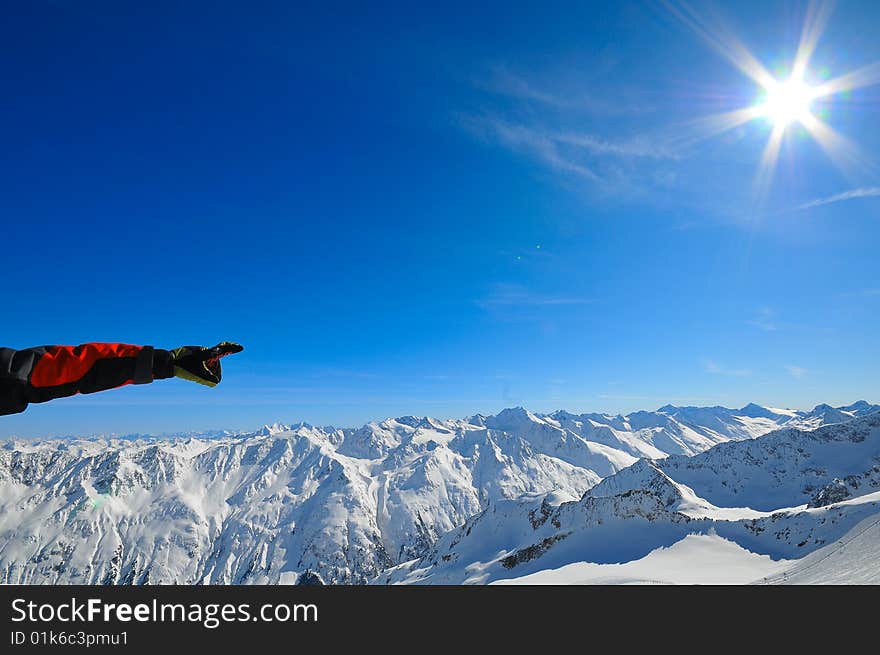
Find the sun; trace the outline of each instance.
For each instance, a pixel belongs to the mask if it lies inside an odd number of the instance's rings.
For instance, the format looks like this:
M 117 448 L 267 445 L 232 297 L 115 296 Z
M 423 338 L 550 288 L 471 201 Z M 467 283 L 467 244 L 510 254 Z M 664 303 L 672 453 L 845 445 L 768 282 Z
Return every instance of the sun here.
M 757 85 L 759 95 L 756 101 L 734 109 L 701 117 L 692 122 L 693 141 L 716 136 L 757 119 L 766 120 L 771 126 L 755 177 L 756 207 L 762 206 L 771 183 L 783 142 L 798 132 L 802 137 L 808 135 L 823 149 L 835 165 L 848 175 L 861 174 L 873 165 L 856 143 L 839 133 L 822 118 L 832 112 L 836 96 L 847 91 L 880 83 L 880 60 L 832 78 L 827 70 L 811 71 L 810 62 L 834 7 L 833 1 L 811 0 L 806 4 L 800 38 L 786 76 L 778 77 L 771 73 L 724 22 L 716 12 L 701 13 L 688 0 L 662 0 L 669 11 Z
M 816 91 L 801 79 L 792 77 L 784 81 L 772 80 L 767 83 L 763 100 L 756 108 L 756 114 L 769 120 L 776 128 L 783 129 L 797 122 L 803 123 L 809 121 L 811 104 L 816 96 Z

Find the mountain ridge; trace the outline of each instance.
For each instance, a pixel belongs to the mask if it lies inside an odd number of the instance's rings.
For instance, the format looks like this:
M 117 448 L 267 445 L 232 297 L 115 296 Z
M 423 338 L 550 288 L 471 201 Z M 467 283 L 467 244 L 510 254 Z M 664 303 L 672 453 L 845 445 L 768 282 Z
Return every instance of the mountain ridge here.
M 156 583 L 294 583 L 303 578 L 338 583 L 365 583 L 392 567 L 425 557 L 439 540 L 491 506 L 536 494 L 574 500 L 640 461 L 682 462 L 719 444 L 750 439 L 784 425 L 812 425 L 837 414 L 822 408 L 818 413 L 769 410 L 776 419 L 755 418 L 724 408 L 676 408 L 663 412 L 638 412 L 623 416 L 558 412 L 542 415 L 513 407 L 496 415 L 447 420 L 412 416 L 369 423 L 357 429 L 274 424 L 247 434 L 212 433 L 211 437 L 9 440 L 0 447 L 0 582 Z M 843 478 L 815 489 L 814 505 L 833 504 L 859 491 Z M 854 419 L 880 410 L 879 406 L 857 403 L 834 410 Z M 688 499 L 705 513 L 719 509 L 709 498 Z

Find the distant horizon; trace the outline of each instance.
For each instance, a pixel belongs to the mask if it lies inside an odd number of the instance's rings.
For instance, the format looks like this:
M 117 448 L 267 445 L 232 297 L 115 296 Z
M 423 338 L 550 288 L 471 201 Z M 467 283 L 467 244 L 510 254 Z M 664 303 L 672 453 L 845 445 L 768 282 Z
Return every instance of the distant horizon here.
M 231 427 L 218 427 L 159 432 L 117 431 L 78 433 L 40 434 L 31 435 L 0 434 L 0 441 L 9 440 L 49 440 L 107 438 L 127 439 L 132 438 L 152 438 L 197 437 L 217 432 L 226 432 L 244 436 L 258 432 L 266 427 L 285 426 L 290 427 L 305 426 L 322 429 L 358 429 L 365 426 L 403 418 L 432 419 L 443 421 L 465 420 L 479 416 L 487 417 L 496 416 L 506 411 L 521 409 L 541 418 L 551 416 L 556 413 L 563 412 L 576 416 L 593 415 L 625 418 L 632 414 L 641 412 L 656 413 L 669 406 L 679 409 L 723 409 L 733 411 L 741 411 L 751 405 L 755 405 L 764 409 L 789 411 L 807 414 L 824 405 L 841 411 L 862 403 L 875 407 L 880 407 L 880 402 L 874 402 L 861 398 L 838 406 L 828 403 L 818 403 L 810 407 L 787 407 L 750 402 L 737 407 L 730 407 L 722 405 L 677 405 L 669 403 L 650 409 L 641 408 L 621 413 L 610 413 L 599 410 L 593 411 L 574 411 L 564 408 L 559 408 L 549 411 L 534 411 L 521 405 L 505 407 L 493 413 L 476 412 L 464 415 L 448 416 L 425 414 L 401 414 L 376 418 L 353 424 L 327 423 L 317 423 L 306 420 L 288 421 L 280 420 L 265 422 L 258 427 L 235 428 Z

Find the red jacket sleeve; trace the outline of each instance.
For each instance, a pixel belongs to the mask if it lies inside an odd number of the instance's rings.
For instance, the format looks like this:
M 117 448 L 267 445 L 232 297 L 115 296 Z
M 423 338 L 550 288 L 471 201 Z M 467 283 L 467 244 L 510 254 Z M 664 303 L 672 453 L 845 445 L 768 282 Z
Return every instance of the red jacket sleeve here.
M 170 352 L 147 346 L 104 343 L 90 343 L 78 346 L 46 346 L 21 350 L 0 348 L 0 415 L 21 412 L 31 403 L 37 403 L 80 393 L 92 393 L 126 385 L 147 383 L 161 377 L 169 377 L 173 370 L 170 366 Z

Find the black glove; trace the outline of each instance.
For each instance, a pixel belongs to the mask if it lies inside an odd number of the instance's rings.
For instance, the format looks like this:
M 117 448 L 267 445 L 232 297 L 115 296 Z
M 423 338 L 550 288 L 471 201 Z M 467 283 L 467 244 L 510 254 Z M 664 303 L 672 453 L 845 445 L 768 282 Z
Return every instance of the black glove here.
M 230 354 L 241 352 L 244 348 L 240 344 L 229 342 L 222 342 L 211 348 L 207 348 L 200 346 L 184 346 L 170 351 L 170 364 L 173 368 L 173 375 L 180 378 L 190 380 L 213 388 L 221 381 L 222 375 L 220 359 Z

